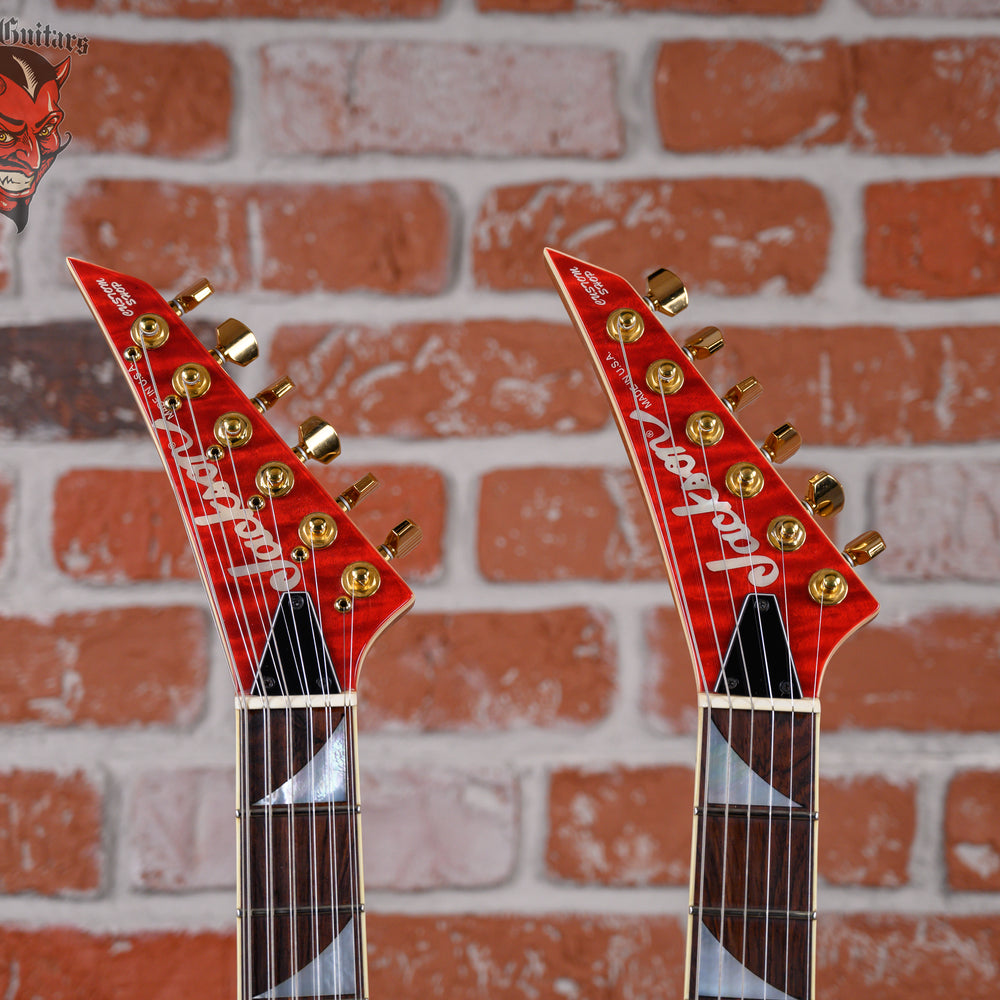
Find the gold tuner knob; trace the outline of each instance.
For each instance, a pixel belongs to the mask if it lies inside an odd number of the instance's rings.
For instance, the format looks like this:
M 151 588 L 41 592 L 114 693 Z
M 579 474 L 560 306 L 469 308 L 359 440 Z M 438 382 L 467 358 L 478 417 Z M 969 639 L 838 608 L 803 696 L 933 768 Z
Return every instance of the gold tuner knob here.
M 168 302 L 169 307 L 179 316 L 191 311 L 213 293 L 214 289 L 208 279 L 202 278 L 183 290 Z
M 770 433 L 761 449 L 774 464 L 781 464 L 796 453 L 801 445 L 801 437 L 799 433 L 792 425 L 785 423 Z
M 319 417 L 311 416 L 299 425 L 299 444 L 291 449 L 302 462 L 312 459 L 326 465 L 342 453 L 339 438 L 333 427 Z
M 378 488 L 380 484 L 376 477 L 369 473 L 341 493 L 336 499 L 337 504 L 345 511 L 350 511 L 364 499 Z
M 295 389 L 295 383 L 286 375 L 276 381 L 252 398 L 251 402 L 259 412 L 263 413 L 275 405 L 282 396 Z
M 825 517 L 835 515 L 843 508 L 845 498 L 843 487 L 835 477 L 825 471 L 821 471 L 809 479 L 804 501 L 808 508 L 816 515 Z
M 386 560 L 390 560 L 408 555 L 419 543 L 422 539 L 422 530 L 410 520 L 405 519 L 390 531 L 385 541 L 378 549 L 380 553 Z
M 210 352 L 220 363 L 228 361 L 243 367 L 256 359 L 259 352 L 255 336 L 245 324 L 230 317 L 217 327 L 217 347 Z
M 730 411 L 734 413 L 758 399 L 762 394 L 763 390 L 756 378 L 750 376 L 737 383 L 724 395 L 723 400 Z
M 706 327 L 686 340 L 684 346 L 685 353 L 694 360 L 705 360 L 724 346 L 724 339 L 722 333 L 715 327 Z
M 885 551 L 885 542 L 877 531 L 871 530 L 860 535 L 847 544 L 843 551 L 846 558 L 853 566 L 861 565 L 867 563 Z
M 689 301 L 687 291 L 683 283 L 678 276 L 668 269 L 658 269 L 649 275 L 647 279 L 647 297 L 654 310 L 662 312 L 669 316 L 674 316 L 687 307 Z

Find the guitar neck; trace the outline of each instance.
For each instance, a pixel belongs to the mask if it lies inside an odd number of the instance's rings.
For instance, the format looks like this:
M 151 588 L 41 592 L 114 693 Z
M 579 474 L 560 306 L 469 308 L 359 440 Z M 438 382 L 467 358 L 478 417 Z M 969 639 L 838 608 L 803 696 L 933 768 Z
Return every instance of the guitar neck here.
M 240 1000 L 276 997 L 316 998 L 320 1000 L 359 1000 L 367 996 L 367 967 L 356 744 L 356 695 L 348 694 L 237 698 L 239 783 L 238 794 Z
M 816 790 L 819 707 L 817 700 L 780 700 L 715 694 L 701 697 L 685 998 L 760 1000 L 812 1000 L 814 989 L 817 802 Z

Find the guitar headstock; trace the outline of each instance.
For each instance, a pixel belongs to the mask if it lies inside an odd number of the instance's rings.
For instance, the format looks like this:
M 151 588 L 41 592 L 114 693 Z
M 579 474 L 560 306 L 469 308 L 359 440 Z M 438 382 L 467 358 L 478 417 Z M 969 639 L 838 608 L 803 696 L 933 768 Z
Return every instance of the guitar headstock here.
M 798 447 L 798 434 L 785 424 L 758 448 L 732 414 L 760 393 L 756 379 L 744 379 L 720 399 L 693 364 L 723 346 L 720 332 L 708 327 L 681 346 L 662 327 L 653 310 L 673 315 L 687 304 L 687 292 L 672 273 L 660 270 L 650 277 L 649 296 L 642 296 L 619 275 L 547 248 L 545 258 L 563 300 L 588 349 L 606 393 L 651 514 L 702 691 L 775 697 L 817 697 L 827 659 L 845 638 L 875 615 L 879 605 L 852 568 L 878 554 L 885 547 L 877 533 L 868 531 L 839 552 L 812 516 L 835 513 L 843 503 L 842 489 L 827 472 L 812 477 L 806 499 L 798 499 L 770 464 L 788 458 Z
M 379 484 L 367 476 L 333 499 L 311 473 L 306 461 L 328 462 L 340 453 L 339 439 L 331 427 L 315 416 L 300 424 L 298 445 L 289 448 L 262 414 L 294 385 L 284 378 L 249 400 L 225 370 L 226 364 L 246 365 L 258 354 L 254 334 L 233 318 L 218 326 L 218 348 L 208 351 L 180 318 L 212 292 L 208 281 L 199 282 L 167 303 L 151 286 L 135 278 L 71 258 L 68 267 L 108 341 L 154 439 L 171 484 L 225 644 L 237 690 L 245 694 L 327 694 L 354 690 L 362 661 L 374 637 L 412 604 L 413 594 L 388 562 L 410 551 L 420 539 L 420 529 L 407 520 L 392 530 L 382 546 L 371 545 L 346 513 Z

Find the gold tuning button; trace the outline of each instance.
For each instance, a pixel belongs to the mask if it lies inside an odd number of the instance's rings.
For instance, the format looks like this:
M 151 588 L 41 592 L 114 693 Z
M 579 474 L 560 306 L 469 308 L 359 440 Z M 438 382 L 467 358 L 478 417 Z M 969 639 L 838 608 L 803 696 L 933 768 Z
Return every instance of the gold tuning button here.
M 791 424 L 785 423 L 770 433 L 761 449 L 774 464 L 781 464 L 796 453 L 799 449 L 802 442 L 801 435 Z
M 422 530 L 410 520 L 405 519 L 390 531 L 384 543 L 378 547 L 378 551 L 386 560 L 390 560 L 408 555 L 419 543 L 422 539 Z
M 376 477 L 369 473 L 341 493 L 336 499 L 337 504 L 345 511 L 350 511 L 364 499 L 378 488 L 380 484 Z
M 758 399 L 763 393 L 762 387 L 754 377 L 750 376 L 735 384 L 723 397 L 723 401 L 729 410 L 734 413 Z
M 251 402 L 259 412 L 263 413 L 275 405 L 282 396 L 295 389 L 295 383 L 286 375 L 276 381 L 252 398 Z
M 843 551 L 845 556 L 852 566 L 858 566 L 869 562 L 884 551 L 886 547 L 883 539 L 877 531 L 871 530 L 860 535 L 847 544 Z
M 658 269 L 649 275 L 647 279 L 647 297 L 654 310 L 662 312 L 669 316 L 675 316 L 689 304 L 688 293 L 681 279 L 671 271 L 666 269 Z
M 231 362 L 243 367 L 256 359 L 259 352 L 255 336 L 245 324 L 230 317 L 216 328 L 217 338 L 217 347 L 210 352 L 220 363 Z
M 717 327 L 706 327 L 686 340 L 683 348 L 686 354 L 693 360 L 705 360 L 724 346 L 724 337 Z
M 183 290 L 167 303 L 176 315 L 180 316 L 192 310 L 212 294 L 214 290 L 208 279 L 202 278 Z
M 845 499 L 843 487 L 835 477 L 824 471 L 822 471 L 809 478 L 806 493 L 803 499 L 807 507 L 815 514 L 823 517 L 835 515 L 843 508 Z
M 299 444 L 292 448 L 293 453 L 303 462 L 311 459 L 327 465 L 341 454 L 341 448 L 339 437 L 333 427 L 319 417 L 311 416 L 299 425 Z

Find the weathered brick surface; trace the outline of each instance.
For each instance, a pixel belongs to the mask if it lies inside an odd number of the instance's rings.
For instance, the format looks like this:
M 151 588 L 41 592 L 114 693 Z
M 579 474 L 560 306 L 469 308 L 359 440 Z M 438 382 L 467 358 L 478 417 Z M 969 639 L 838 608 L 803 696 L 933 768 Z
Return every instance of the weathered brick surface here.
M 763 399 L 739 413 L 739 421 L 757 441 L 781 422 L 788 419 L 800 432 L 806 445 L 868 446 L 987 441 L 1000 437 L 1000 407 L 996 403 L 1000 389 L 1000 326 L 901 328 L 878 326 L 791 327 L 776 325 L 767 329 L 725 326 L 726 347 L 706 370 L 714 386 L 722 391 L 749 373 L 758 377 L 765 391 Z
M 905 463 L 886 463 L 876 471 L 874 481 L 875 520 L 887 541 L 887 551 L 874 568 L 879 579 L 938 581 L 953 579 L 986 582 L 1000 581 L 1000 499 L 995 486 L 1000 479 L 1000 463 L 987 461 L 968 462 L 928 461 Z
M 885 1000 L 904 1000 L 916 997 L 945 997 L 957 992 L 973 1000 L 991 1000 L 996 994 L 995 970 L 1000 962 L 1000 920 L 994 915 L 975 916 L 879 914 L 821 915 L 818 934 L 817 995 L 834 1000 L 850 1000 L 874 991 Z
M 166 606 L 158 609 L 140 608 L 64 613 L 47 623 L 16 617 L 0 618 L 0 723 L 38 722 L 58 728 L 86 722 L 106 727 L 155 723 L 186 726 L 196 718 L 203 707 L 207 674 L 208 627 L 202 612 L 182 607 Z M 183 656 L 177 656 L 177 637 L 183 637 Z
M 0 435 L 5 439 L 23 439 L 35 441 L 82 440 L 141 433 L 144 426 L 127 387 L 98 328 L 91 322 L 69 322 L 0 328 Z
M 904 885 L 909 881 L 909 866 L 916 825 L 916 786 L 914 782 L 895 784 L 879 776 L 860 776 L 852 778 L 821 778 L 819 788 L 819 811 L 818 866 L 821 879 L 830 884 L 894 887 Z
M 601 50 L 515 44 L 480 46 L 434 43 L 296 41 L 271 45 L 264 51 L 261 107 L 264 142 L 269 153 L 285 156 L 301 153 L 340 154 L 368 151 L 415 154 L 523 155 L 609 157 L 623 152 L 623 124 L 616 103 L 615 58 Z
M 969 770 L 958 773 L 949 784 L 946 803 L 945 832 L 949 886 L 955 890 L 994 891 L 1000 889 L 1000 770 Z
M 71 195 L 61 243 L 64 252 L 137 277 L 170 294 L 202 276 L 209 276 L 218 292 L 245 287 L 251 278 L 248 239 L 246 190 L 234 185 L 181 184 L 141 179 L 93 179 L 84 183 Z
M 363 771 L 365 882 L 368 887 L 401 890 L 486 887 L 510 880 L 518 854 L 519 793 L 514 778 L 504 771 L 465 771 L 409 767 Z
M 472 237 L 473 272 L 479 285 L 499 290 L 552 287 L 540 255 L 547 244 L 600 264 L 611 264 L 618 273 L 639 278 L 658 267 L 681 261 L 688 285 L 701 293 L 754 294 L 766 287 L 800 295 L 812 289 L 824 271 L 830 233 L 830 219 L 822 193 L 807 181 L 730 178 L 613 181 L 600 184 L 577 184 L 561 181 L 498 188 L 489 193 L 479 209 Z
M 596 723 L 608 713 L 614 685 L 614 649 L 603 614 L 581 606 L 525 612 L 469 612 L 450 614 L 411 613 L 382 636 L 374 646 L 359 687 L 362 704 L 359 717 L 362 727 L 415 731 L 508 729 L 529 726 L 564 726 Z
M 960 177 L 943 180 L 882 182 L 870 185 L 865 191 L 865 284 L 882 295 L 899 298 L 949 298 L 994 294 L 1000 291 L 1000 246 L 993 236 L 1000 225 L 1000 202 L 995 178 L 988 177 Z
M 478 557 L 482 574 L 492 581 L 590 579 L 613 580 L 663 578 L 665 572 L 648 513 L 630 471 L 580 467 L 561 469 L 541 467 L 497 470 L 484 476 L 480 488 Z
M 848 49 L 831 40 L 817 43 L 790 42 L 726 41 L 688 39 L 663 43 L 659 51 L 654 80 L 658 124 L 664 147 L 680 153 L 743 147 L 771 148 L 788 145 L 808 146 L 842 142 L 846 138 L 851 96 L 851 63 Z
M 498 320 L 407 324 L 386 328 L 347 325 L 282 328 L 271 350 L 270 364 L 275 371 L 288 371 L 298 388 L 283 410 L 297 421 L 316 411 L 335 413 L 337 430 L 346 435 L 390 435 L 406 437 L 455 437 L 546 430 L 569 433 L 598 429 L 608 420 L 608 407 L 576 336 L 568 324 Z
M 447 194 L 438 184 L 421 181 L 385 181 L 366 184 L 325 187 L 303 185 L 262 189 L 254 200 L 260 220 L 264 259 L 261 281 L 263 288 L 289 292 L 367 290 L 393 294 L 429 294 L 443 292 L 450 278 L 451 229 L 452 223 Z
M 859 0 L 861 6 L 877 16 L 893 16 L 958 17 L 994 16 L 1000 12 L 1000 4 L 995 0 Z
M 998 653 L 1000 646 L 1000 617 L 995 613 L 958 609 L 926 612 L 906 622 L 878 619 L 848 639 L 833 657 L 823 679 L 821 694 L 823 732 L 841 729 L 884 729 L 918 732 L 926 731 L 991 732 L 997 727 L 995 707 L 1000 696 Z M 650 664 L 643 707 L 657 725 L 671 732 L 693 732 L 696 720 L 694 676 L 676 612 L 666 607 L 650 614 L 645 625 Z M 961 677 L 956 678 L 955 665 L 961 664 Z
M 361 18 L 383 20 L 398 18 L 421 18 L 433 16 L 440 10 L 441 0 L 299 0 L 294 4 L 288 4 L 286 0 L 54 0 L 58 9 L 92 12 L 98 14 L 135 13 L 148 17 L 180 17 L 194 19 L 225 18 L 280 18 L 284 19 L 339 18 Z
M 235 935 L 227 931 L 157 931 L 96 934 L 62 925 L 28 929 L 0 926 L 0 989 L 14 997 L 19 992 L 49 1000 L 77 1000 L 82 996 L 120 1000 L 135 994 L 137 987 L 148 1000 L 187 1000 L 195 996 L 207 1000 L 231 1000 L 236 991 Z
M 370 914 L 367 922 L 372 996 L 405 996 L 417 992 L 435 999 L 458 995 L 469 1000 L 516 1000 L 537 996 L 621 997 L 625 1000 L 665 1000 L 676 995 L 683 977 L 684 942 L 680 919 L 659 916 L 597 916 L 578 914 L 477 916 L 469 914 L 430 916 Z
M 73 136 L 72 152 L 130 153 L 174 157 L 206 157 L 221 155 L 227 147 L 233 103 L 230 60 L 223 48 L 209 43 L 178 44 L 174 43 L 140 44 L 92 38 L 86 58 L 74 59 L 63 102 L 67 127 Z
M 53 538 L 56 561 L 61 570 L 71 577 L 105 583 L 171 579 L 196 579 L 198 574 L 169 482 L 161 470 L 91 469 L 72 469 L 56 483 Z
M 620 766 L 608 769 L 563 768 L 550 775 L 549 820 L 546 863 L 549 873 L 556 878 L 578 882 L 625 886 L 660 885 L 687 885 L 690 876 L 691 814 L 695 778 L 691 768 L 658 766 L 636 767 Z
M 100 888 L 105 863 L 102 842 L 103 793 L 98 783 L 81 770 L 62 775 L 40 770 L 15 770 L 0 771 L 0 892 L 8 894 L 30 892 L 49 896 L 70 895 L 95 895 Z

